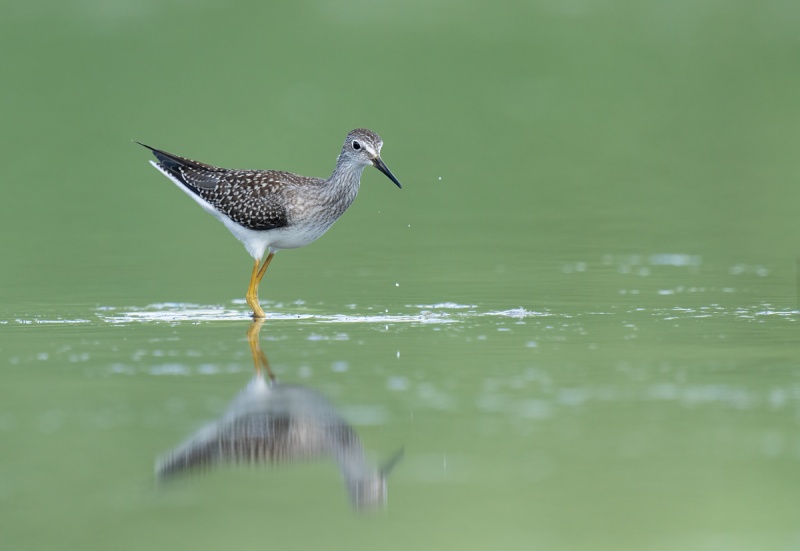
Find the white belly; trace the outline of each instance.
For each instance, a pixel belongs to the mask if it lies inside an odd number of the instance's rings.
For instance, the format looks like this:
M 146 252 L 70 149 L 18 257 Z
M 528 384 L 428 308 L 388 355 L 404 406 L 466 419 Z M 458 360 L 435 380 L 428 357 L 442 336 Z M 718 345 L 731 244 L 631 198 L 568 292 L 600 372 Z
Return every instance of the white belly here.
M 223 215 L 212 212 L 229 230 L 234 236 L 242 242 L 250 255 L 256 259 L 261 259 L 267 250 L 274 252 L 283 249 L 289 249 L 302 247 L 314 241 L 324 234 L 331 227 L 309 226 L 293 226 L 286 228 L 259 231 L 243 228 Z

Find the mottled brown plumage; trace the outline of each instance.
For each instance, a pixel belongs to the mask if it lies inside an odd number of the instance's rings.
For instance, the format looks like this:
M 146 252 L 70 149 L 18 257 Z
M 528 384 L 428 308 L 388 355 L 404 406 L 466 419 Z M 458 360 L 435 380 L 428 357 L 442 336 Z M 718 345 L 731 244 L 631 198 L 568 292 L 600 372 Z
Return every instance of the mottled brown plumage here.
M 400 188 L 399 183 L 380 158 L 382 140 L 377 134 L 365 129 L 355 129 L 348 134 L 331 177 L 327 179 L 308 177 L 282 171 L 225 169 L 179 156 L 139 143 L 153 152 L 157 160 L 153 165 L 188 194 L 208 212 L 220 220 L 244 245 L 256 262 L 248 289 L 247 300 L 257 318 L 266 317 L 258 304 L 257 291 L 258 285 L 272 257 L 278 250 L 305 246 L 322 236 L 354 201 L 360 186 L 360 176 L 366 166 L 373 165 L 386 175 Z M 259 264 L 267 249 L 270 254 L 259 269 Z

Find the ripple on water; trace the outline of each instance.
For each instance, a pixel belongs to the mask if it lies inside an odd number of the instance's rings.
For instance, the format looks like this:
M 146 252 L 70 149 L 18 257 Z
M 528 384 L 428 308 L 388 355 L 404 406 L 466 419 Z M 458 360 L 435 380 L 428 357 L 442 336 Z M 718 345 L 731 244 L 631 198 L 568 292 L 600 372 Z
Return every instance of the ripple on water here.
M 539 312 L 518 308 L 500 311 L 477 312 L 474 305 L 462 305 L 454 303 L 445 303 L 426 305 L 406 305 L 415 311 L 394 313 L 386 311 L 379 313 L 319 313 L 300 311 L 297 303 L 283 311 L 284 305 L 275 305 L 267 314 L 267 320 L 305 320 L 329 323 L 349 324 L 353 323 L 374 324 L 388 324 L 403 323 L 415 325 L 442 324 L 457 323 L 465 319 L 481 316 L 504 317 L 520 319 L 535 316 L 550 316 L 549 312 Z M 151 323 L 203 322 L 251 319 L 249 311 L 221 306 L 202 306 L 194 304 L 168 303 L 160 303 L 141 308 L 134 308 L 115 310 L 106 307 L 97 309 L 96 314 L 101 321 L 114 324 Z M 352 304 L 354 310 L 358 307 Z
M 741 306 L 724 306 L 716 303 L 692 307 L 678 306 L 649 307 L 635 306 L 625 309 L 559 312 L 549 309 L 538 311 L 519 307 L 502 310 L 481 310 L 478 306 L 443 302 L 445 303 L 404 305 L 404 312 L 371 312 L 372 308 L 359 309 L 357 305 L 348 305 L 352 313 L 328 313 L 312 310 L 300 303 L 272 305 L 266 320 L 302 320 L 330 324 L 399 324 L 439 326 L 462 323 L 471 320 L 495 318 L 499 324 L 506 318 L 523 324 L 526 319 L 547 319 L 567 320 L 570 325 L 602 315 L 611 319 L 622 317 L 621 323 L 628 323 L 627 316 L 634 314 L 669 321 L 709 318 L 763 321 L 771 318 L 793 322 L 800 319 L 800 311 L 793 308 L 780 308 L 766 302 Z M 187 303 L 160 303 L 141 307 L 117 308 L 106 306 L 96 308 L 94 312 L 95 319 L 79 318 L 18 318 L 5 321 L 9 325 L 77 325 L 101 322 L 112 324 L 163 323 L 172 324 L 251 320 L 247 308 L 238 308 L 235 300 L 233 306 L 200 305 Z M 665 296 L 673 293 L 661 292 Z

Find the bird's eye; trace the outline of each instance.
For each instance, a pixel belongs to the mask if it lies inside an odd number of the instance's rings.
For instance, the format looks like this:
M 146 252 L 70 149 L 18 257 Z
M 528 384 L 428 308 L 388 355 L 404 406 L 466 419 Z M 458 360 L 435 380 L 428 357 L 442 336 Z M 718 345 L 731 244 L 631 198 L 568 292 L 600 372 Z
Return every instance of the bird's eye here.
M 361 148 L 361 144 L 357 141 L 353 141 L 352 144 L 353 149 L 356 150 L 360 150 Z

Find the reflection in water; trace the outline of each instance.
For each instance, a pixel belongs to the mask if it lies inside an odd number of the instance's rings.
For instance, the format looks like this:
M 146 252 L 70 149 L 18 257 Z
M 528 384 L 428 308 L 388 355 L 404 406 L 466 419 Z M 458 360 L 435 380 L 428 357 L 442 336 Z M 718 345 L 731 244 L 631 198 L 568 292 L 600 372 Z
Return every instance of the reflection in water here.
M 255 321 L 248 331 L 248 338 L 257 374 L 236 397 L 221 418 L 203 427 L 185 442 L 156 461 L 156 474 L 160 481 L 178 474 L 227 462 L 244 463 L 261 463 L 292 462 L 329 456 L 336 461 L 349 493 L 351 503 L 358 510 L 380 507 L 386 504 L 386 476 L 402 455 L 402 450 L 397 453 L 380 469 L 366 461 L 360 439 L 353 428 L 345 421 L 323 395 L 307 387 L 277 383 L 271 371 L 266 357 L 260 347 L 258 336 L 263 321 Z

